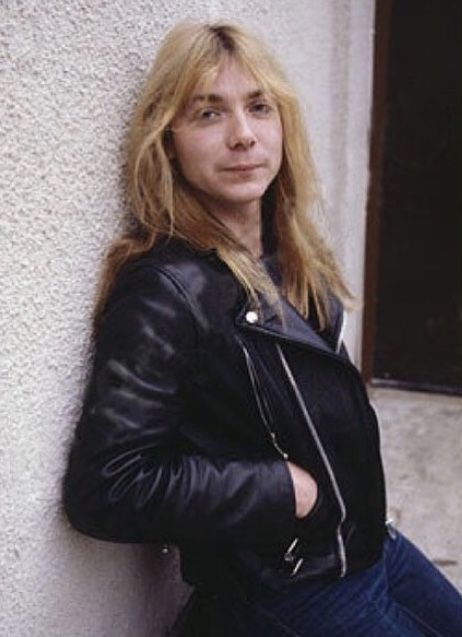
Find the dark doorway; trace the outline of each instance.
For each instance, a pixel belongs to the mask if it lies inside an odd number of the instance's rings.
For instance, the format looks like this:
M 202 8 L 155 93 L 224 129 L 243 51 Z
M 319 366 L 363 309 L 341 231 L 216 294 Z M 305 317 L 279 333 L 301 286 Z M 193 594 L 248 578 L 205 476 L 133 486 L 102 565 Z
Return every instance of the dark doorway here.
M 379 0 L 376 4 L 376 52 L 375 56 L 373 128 L 371 139 L 371 180 L 369 196 L 366 265 L 363 368 L 366 379 L 375 384 L 462 394 L 462 167 L 461 154 L 462 130 L 462 3 L 457 0 Z

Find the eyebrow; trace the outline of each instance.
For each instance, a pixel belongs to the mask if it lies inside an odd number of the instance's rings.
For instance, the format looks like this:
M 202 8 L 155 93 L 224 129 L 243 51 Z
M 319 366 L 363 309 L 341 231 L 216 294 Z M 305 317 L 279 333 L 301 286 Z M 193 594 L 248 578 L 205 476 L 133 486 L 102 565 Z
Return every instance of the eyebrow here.
M 226 100 L 224 97 L 218 94 L 211 93 L 209 94 L 198 94 L 193 96 L 190 103 L 192 106 L 198 102 L 217 103 L 222 103 Z M 256 89 L 258 90 L 251 91 L 244 96 L 246 100 L 255 99 L 263 96 L 266 92 L 261 89 Z

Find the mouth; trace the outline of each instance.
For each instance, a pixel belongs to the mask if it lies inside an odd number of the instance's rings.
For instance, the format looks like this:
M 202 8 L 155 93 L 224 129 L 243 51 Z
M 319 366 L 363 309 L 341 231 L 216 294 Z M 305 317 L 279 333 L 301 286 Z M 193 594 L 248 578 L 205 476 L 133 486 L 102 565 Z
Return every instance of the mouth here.
M 261 167 L 261 164 L 238 164 L 227 167 L 226 166 L 223 170 L 227 172 L 250 172 L 256 169 Z

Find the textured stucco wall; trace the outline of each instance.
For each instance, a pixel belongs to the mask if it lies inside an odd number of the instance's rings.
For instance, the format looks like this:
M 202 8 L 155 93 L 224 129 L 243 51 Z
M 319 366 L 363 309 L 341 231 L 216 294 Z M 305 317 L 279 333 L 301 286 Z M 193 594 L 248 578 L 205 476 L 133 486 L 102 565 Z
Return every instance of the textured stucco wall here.
M 56 0 L 8 0 L 0 5 L 0 42 L 4 53 L 0 76 L 2 147 L 3 155 L 0 182 L 2 201 L 1 231 L 2 383 L 0 461 L 0 635 L 11 637 L 115 637 L 159 635 L 174 615 L 176 605 L 187 592 L 178 577 L 175 552 L 164 556 L 157 547 L 123 546 L 95 541 L 71 531 L 60 510 L 60 485 L 67 447 L 78 412 L 86 369 L 90 311 L 100 256 L 116 230 L 124 203 L 121 181 L 126 126 L 134 100 L 163 30 L 181 18 L 232 18 L 256 27 L 283 59 L 305 105 L 315 156 L 324 188 L 329 228 L 353 290 L 361 292 L 367 164 L 367 128 L 369 124 L 373 1 L 331 0 L 284 0 L 188 1 Z M 351 321 L 348 338 L 357 353 L 357 325 Z

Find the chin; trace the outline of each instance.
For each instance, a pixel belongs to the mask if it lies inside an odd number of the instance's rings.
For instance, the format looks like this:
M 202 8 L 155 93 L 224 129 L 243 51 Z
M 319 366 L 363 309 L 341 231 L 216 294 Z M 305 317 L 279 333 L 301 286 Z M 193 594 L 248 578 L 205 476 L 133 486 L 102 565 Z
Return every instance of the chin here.
M 262 198 L 268 187 L 268 185 L 252 185 L 248 184 L 246 188 L 242 186 L 238 188 L 230 189 L 229 191 L 222 193 L 222 200 L 226 200 L 230 202 L 239 203 L 249 203 Z

